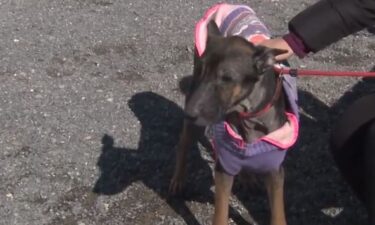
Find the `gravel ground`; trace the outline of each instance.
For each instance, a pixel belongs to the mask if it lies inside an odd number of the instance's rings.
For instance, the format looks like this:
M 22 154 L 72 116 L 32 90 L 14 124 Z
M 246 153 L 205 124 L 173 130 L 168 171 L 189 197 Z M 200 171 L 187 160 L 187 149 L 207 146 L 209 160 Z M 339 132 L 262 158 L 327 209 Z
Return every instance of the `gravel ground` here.
M 0 0 L 0 225 L 79 225 L 130 224 L 134 225 L 163 224 L 209 224 L 213 209 L 212 200 L 212 159 L 209 152 L 201 146 L 196 146 L 193 151 L 186 190 L 181 197 L 168 197 L 167 189 L 174 162 L 174 149 L 181 125 L 183 96 L 178 90 L 178 80 L 192 72 L 193 27 L 195 23 L 209 6 L 216 1 L 117 0 Z M 346 106 L 359 96 L 372 91 L 375 87 L 371 82 L 350 78 L 324 78 L 308 77 L 299 80 L 301 110 L 303 114 L 301 136 L 298 143 L 287 158 L 286 206 L 289 225 L 345 224 L 365 224 L 365 211 L 342 180 L 328 152 L 327 141 L 331 125 Z M 345 39 L 312 57 L 301 60 L 294 59 L 290 61 L 294 67 L 322 69 L 369 70 L 374 64 L 375 38 L 364 31 Z M 251 5 L 276 36 L 286 32 L 287 21 L 300 10 L 313 2 L 308 0 L 254 0 L 236 2 Z M 243 224 L 252 218 L 260 224 L 267 224 L 268 210 L 264 190 L 260 188 L 242 188 L 236 184 L 232 201 L 232 224 Z

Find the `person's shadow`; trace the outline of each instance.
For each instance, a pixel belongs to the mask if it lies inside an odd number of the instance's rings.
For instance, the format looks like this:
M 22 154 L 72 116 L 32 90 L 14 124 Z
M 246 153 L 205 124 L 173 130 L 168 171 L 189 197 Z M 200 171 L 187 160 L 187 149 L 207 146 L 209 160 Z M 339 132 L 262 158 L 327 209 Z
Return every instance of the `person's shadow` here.
M 301 124 L 300 137 L 298 142 L 294 149 L 290 153 L 286 160 L 287 176 L 287 184 L 286 199 L 289 206 L 288 211 L 296 216 L 293 220 L 289 220 L 290 224 L 300 224 L 299 218 L 304 218 L 314 224 L 338 224 L 342 225 L 357 224 L 366 224 L 366 210 L 356 197 L 342 177 L 334 161 L 329 149 L 329 138 L 333 127 L 347 107 L 361 97 L 375 91 L 375 80 L 370 78 L 365 78 L 360 80 L 349 90 L 342 95 L 332 106 L 328 106 L 312 94 L 305 91 L 299 91 L 299 101 L 302 111 L 305 112 L 301 117 Z M 334 217 L 332 206 L 343 211 Z M 326 209 L 326 213 L 323 213 L 322 209 Z

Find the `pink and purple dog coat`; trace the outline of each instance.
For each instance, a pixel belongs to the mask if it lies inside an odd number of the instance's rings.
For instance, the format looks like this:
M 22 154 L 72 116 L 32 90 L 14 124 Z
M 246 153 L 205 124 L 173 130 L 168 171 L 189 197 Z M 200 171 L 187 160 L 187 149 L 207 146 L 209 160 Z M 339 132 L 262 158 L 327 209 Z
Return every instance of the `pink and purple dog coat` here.
M 296 78 L 289 75 L 283 75 L 283 90 L 288 100 L 286 116 L 288 120 L 282 127 L 251 143 L 246 143 L 241 136 L 236 133 L 226 121 L 220 122 L 209 127 L 207 131 L 207 135 L 211 142 L 215 151 L 216 159 L 225 172 L 230 175 L 236 175 L 243 169 L 256 173 L 264 173 L 278 170 L 284 160 L 286 154 L 286 150 L 296 142 L 298 136 L 299 124 L 298 122 L 299 118 L 297 100 L 297 95 Z M 214 6 L 207 11 L 202 19 L 197 23 L 195 31 L 195 45 L 198 55 L 201 56 L 205 50 L 207 37 L 207 25 L 212 19 L 216 23 L 220 31 L 223 36 L 240 36 L 255 44 L 270 38 L 270 32 L 266 27 L 259 19 L 250 7 L 243 5 L 232 5 L 223 3 Z

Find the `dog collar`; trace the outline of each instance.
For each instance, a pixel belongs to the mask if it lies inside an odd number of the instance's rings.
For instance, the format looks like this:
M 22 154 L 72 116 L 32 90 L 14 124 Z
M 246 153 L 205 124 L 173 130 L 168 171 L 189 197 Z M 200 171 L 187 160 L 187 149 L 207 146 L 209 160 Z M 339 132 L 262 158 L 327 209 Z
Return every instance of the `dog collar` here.
M 277 101 L 281 94 L 282 86 L 282 77 L 279 73 L 279 75 L 277 75 L 277 81 L 275 91 L 273 96 L 269 102 L 262 108 L 259 110 L 252 112 L 239 112 L 239 117 L 243 119 L 252 118 L 260 116 L 268 112 L 276 101 Z

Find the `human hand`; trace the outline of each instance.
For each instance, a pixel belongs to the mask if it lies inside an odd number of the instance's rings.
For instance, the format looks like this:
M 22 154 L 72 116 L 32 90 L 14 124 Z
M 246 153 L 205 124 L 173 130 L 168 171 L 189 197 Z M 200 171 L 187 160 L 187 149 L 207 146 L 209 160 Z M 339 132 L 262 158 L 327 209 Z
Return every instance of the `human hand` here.
M 269 48 L 285 50 L 287 52 L 279 55 L 277 55 L 275 57 L 276 61 L 281 61 L 286 60 L 295 54 L 294 53 L 294 52 L 285 40 L 281 38 L 273 38 L 275 39 L 270 39 L 263 41 L 260 43 L 258 44 Z

